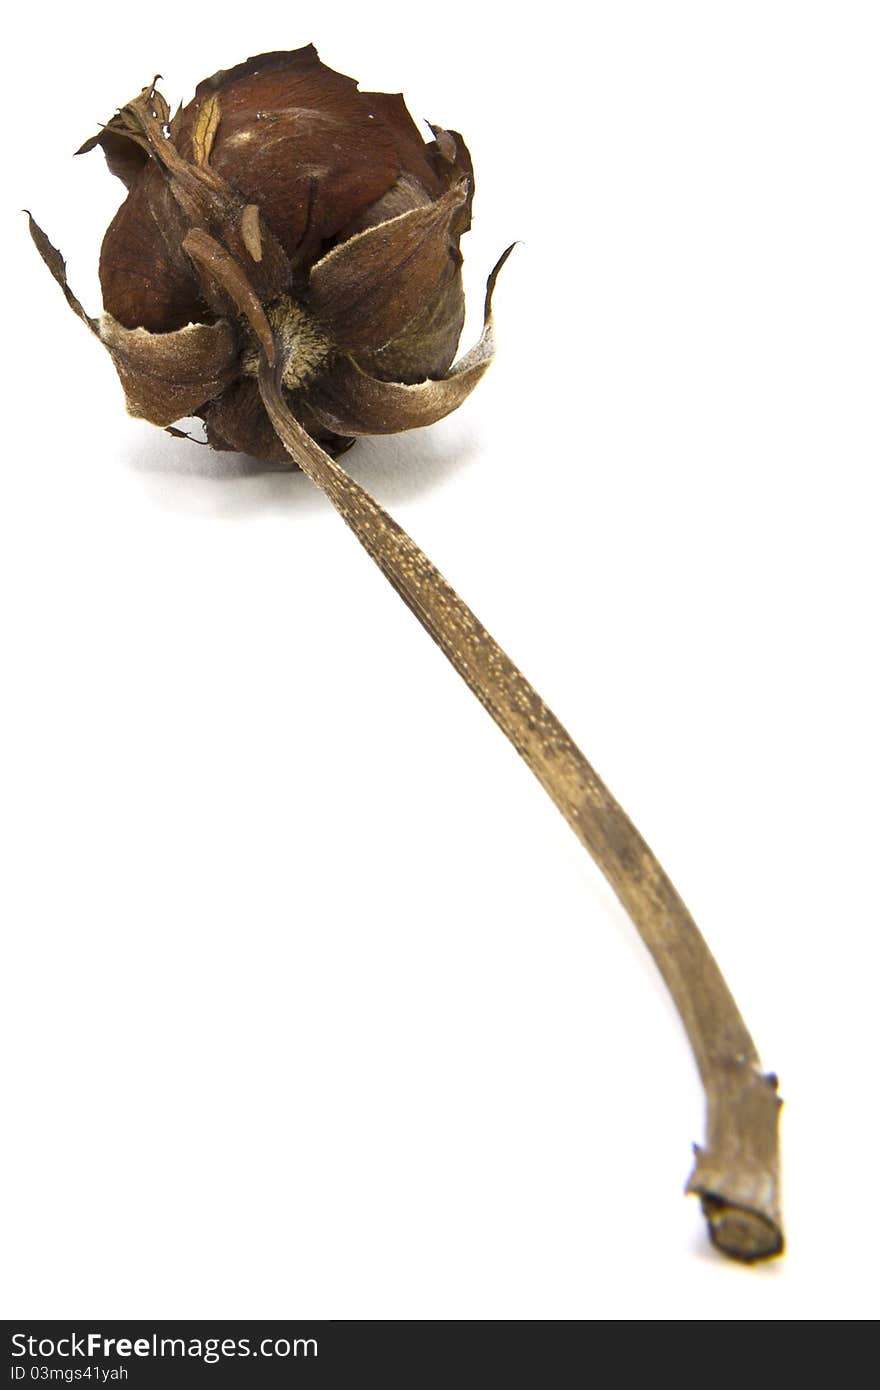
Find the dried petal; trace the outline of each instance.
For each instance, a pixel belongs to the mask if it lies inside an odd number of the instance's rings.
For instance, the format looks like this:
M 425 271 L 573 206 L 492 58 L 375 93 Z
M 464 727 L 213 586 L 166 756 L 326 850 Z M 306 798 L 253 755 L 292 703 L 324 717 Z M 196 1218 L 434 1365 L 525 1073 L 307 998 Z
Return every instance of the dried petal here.
M 101 247 L 99 272 L 105 311 L 127 328 L 142 327 L 155 332 L 168 332 L 204 317 L 208 307 L 181 244 L 189 226 L 159 167 L 152 161 L 143 171 L 110 224 Z
M 403 173 L 385 194 L 350 222 L 337 237 L 340 244 L 362 231 L 390 220 L 416 208 L 430 205 L 433 199 L 425 190 L 422 184 L 411 174 Z
M 106 309 L 128 327 L 144 326 L 156 331 L 168 331 L 208 312 L 221 315 L 227 310 L 224 302 L 213 294 L 213 284 L 195 275 L 180 246 L 189 229 L 210 227 L 238 260 L 246 257 L 244 199 L 207 164 L 222 111 L 218 96 L 206 94 L 194 114 L 195 128 L 191 138 L 198 163 L 183 158 L 166 129 L 168 106 L 154 88 L 147 88 L 120 112 L 121 126 L 137 146 L 143 145 L 155 159 L 136 181 L 126 201 L 109 229 L 102 248 L 101 273 Z M 265 300 L 286 289 L 291 273 L 287 256 L 269 230 L 260 240 L 261 256 L 250 272 L 255 293 Z M 173 292 L 164 294 L 169 275 Z
M 241 193 L 245 202 L 258 204 L 265 220 L 289 255 L 299 262 L 310 259 L 352 219 L 384 193 L 397 180 L 401 167 L 393 135 L 373 114 L 353 80 L 324 66 L 312 45 L 294 52 L 262 54 L 232 69 L 220 72 L 199 85 L 195 101 L 183 110 L 179 127 L 179 149 L 189 157 L 200 104 L 215 92 L 221 99 L 221 118 L 211 154 L 212 168 Z
M 408 109 L 402 93 L 392 94 L 368 92 L 361 94 L 362 101 L 368 105 L 370 111 L 389 131 L 394 141 L 402 172 L 415 178 L 425 191 L 433 198 L 439 197 L 445 190 L 448 180 L 438 173 L 432 161 L 430 145 L 426 144 Z

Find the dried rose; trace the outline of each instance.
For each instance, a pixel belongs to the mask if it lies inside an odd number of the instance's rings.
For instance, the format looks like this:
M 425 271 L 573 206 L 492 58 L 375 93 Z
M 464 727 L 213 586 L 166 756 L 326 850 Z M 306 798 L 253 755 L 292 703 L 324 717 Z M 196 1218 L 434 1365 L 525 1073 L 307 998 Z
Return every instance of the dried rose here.
M 338 451 L 350 435 L 391 432 L 429 423 L 454 409 L 471 390 L 491 359 L 490 293 L 504 256 L 489 279 L 484 330 L 477 347 L 450 370 L 462 322 L 459 238 L 469 224 L 473 180 L 461 137 L 440 130 L 424 145 L 400 98 L 359 93 L 353 82 L 323 67 L 310 47 L 294 53 L 264 55 L 202 83 L 193 102 L 174 117 L 153 85 L 122 110 L 94 140 L 130 192 L 105 238 L 100 269 L 107 313 L 93 322 L 68 288 L 62 256 L 31 221 L 35 242 L 70 304 L 109 348 L 123 382 L 130 410 L 160 425 L 194 412 L 203 417 L 211 444 L 299 465 L 333 505 L 535 774 L 615 889 L 658 965 L 686 1026 L 707 1096 L 707 1136 L 686 1189 L 700 1196 L 714 1244 L 737 1259 L 754 1262 L 781 1252 L 777 1079 L 766 1073 L 720 970 L 677 892 L 649 848 L 552 711 L 409 536 L 326 450 Z
M 105 313 L 97 322 L 89 318 L 67 288 L 62 258 L 33 224 L 35 240 L 72 304 L 111 352 L 132 414 L 166 428 L 188 414 L 202 417 L 211 446 L 242 451 L 266 462 L 292 464 L 267 416 L 257 383 L 261 347 L 251 323 L 204 255 L 205 235 L 245 268 L 280 352 L 279 373 L 287 404 L 311 435 L 336 454 L 357 435 L 391 433 L 431 423 L 455 409 L 471 391 L 492 358 L 492 335 L 488 301 L 483 335 L 473 351 L 451 368 L 465 317 L 459 239 L 470 223 L 474 184 L 471 161 L 461 136 L 432 126 L 435 139 L 425 144 L 400 95 L 361 92 L 354 81 L 323 65 L 312 45 L 298 50 L 262 55 L 207 79 L 174 118 L 154 83 L 120 111 L 79 153 L 101 146 L 110 168 L 127 186 L 128 195 L 108 229 L 100 253 L 100 275 Z

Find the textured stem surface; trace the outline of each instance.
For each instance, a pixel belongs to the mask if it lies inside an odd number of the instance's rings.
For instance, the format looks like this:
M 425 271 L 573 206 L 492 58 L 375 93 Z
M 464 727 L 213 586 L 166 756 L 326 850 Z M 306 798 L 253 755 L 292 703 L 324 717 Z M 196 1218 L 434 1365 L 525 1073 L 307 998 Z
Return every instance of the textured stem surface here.
M 388 579 L 519 752 L 600 867 L 633 920 L 661 972 L 687 1030 L 707 1096 L 706 1147 L 696 1149 L 696 1164 L 686 1190 L 700 1196 L 713 1242 L 730 1256 L 749 1261 L 779 1254 L 783 1245 L 779 1198 L 778 1118 L 780 1105 L 775 1076 L 763 1074 L 758 1054 L 717 964 L 685 906 L 654 855 L 553 713 L 425 555 L 378 503 L 314 442 L 290 413 L 272 367 L 265 362 L 260 379 L 262 396 L 277 434 L 295 462 L 326 495 Z

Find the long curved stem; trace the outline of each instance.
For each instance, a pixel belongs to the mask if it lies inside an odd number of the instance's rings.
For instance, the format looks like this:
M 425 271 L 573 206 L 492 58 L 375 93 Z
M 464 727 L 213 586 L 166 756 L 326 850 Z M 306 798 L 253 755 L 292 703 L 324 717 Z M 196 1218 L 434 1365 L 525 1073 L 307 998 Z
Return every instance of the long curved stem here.
M 685 906 L 649 847 L 553 713 L 422 551 L 378 503 L 311 439 L 289 411 L 273 368 L 265 362 L 259 381 L 263 399 L 277 434 L 294 461 L 326 495 L 394 587 L 519 752 L 608 879 L 633 920 L 661 972 L 687 1030 L 707 1097 L 706 1148 L 696 1147 L 696 1164 L 686 1189 L 701 1198 L 713 1242 L 726 1253 L 747 1262 L 779 1254 L 783 1245 L 779 1198 L 778 1114 L 780 1107 L 775 1076 L 763 1074 L 757 1051 L 715 960 Z
M 696 1163 L 686 1189 L 700 1196 L 713 1243 L 733 1257 L 750 1262 L 780 1253 L 783 1245 L 779 1197 L 778 1098 L 776 1076 L 763 1073 L 757 1051 L 717 965 L 687 909 L 649 847 L 549 708 L 429 560 L 397 523 L 306 432 L 288 409 L 279 380 L 275 339 L 261 300 L 245 271 L 229 250 L 200 225 L 193 225 L 181 244 L 203 279 L 209 301 L 218 285 L 252 328 L 261 352 L 259 383 L 264 404 L 278 436 L 291 458 L 329 499 L 391 583 L 527 763 L 606 876 L 637 927 L 669 989 L 691 1042 L 706 1094 L 706 1148 L 696 1147 Z M 100 330 L 69 289 L 63 257 L 30 218 L 31 233 L 39 251 L 73 309 L 94 333 Z M 492 285 L 507 252 L 488 281 L 487 324 Z M 213 175 L 200 168 L 197 180 L 209 184 Z

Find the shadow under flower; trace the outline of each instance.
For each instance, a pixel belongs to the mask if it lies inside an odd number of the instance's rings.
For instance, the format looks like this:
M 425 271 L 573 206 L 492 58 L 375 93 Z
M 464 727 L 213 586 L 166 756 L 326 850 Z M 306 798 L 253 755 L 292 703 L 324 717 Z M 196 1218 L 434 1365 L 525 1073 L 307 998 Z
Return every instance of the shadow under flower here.
M 129 466 L 144 479 L 155 499 L 170 510 L 227 518 L 243 517 L 270 510 L 302 511 L 326 508 L 327 503 L 300 470 L 271 467 L 238 453 L 216 451 L 198 442 L 200 421 L 183 422 L 195 439 L 177 439 L 154 430 L 144 431 L 143 445 L 129 452 Z M 457 420 L 444 427 L 438 425 L 400 435 L 361 438 L 339 460 L 347 472 L 388 506 L 431 493 L 473 462 L 482 447 L 478 435 Z

